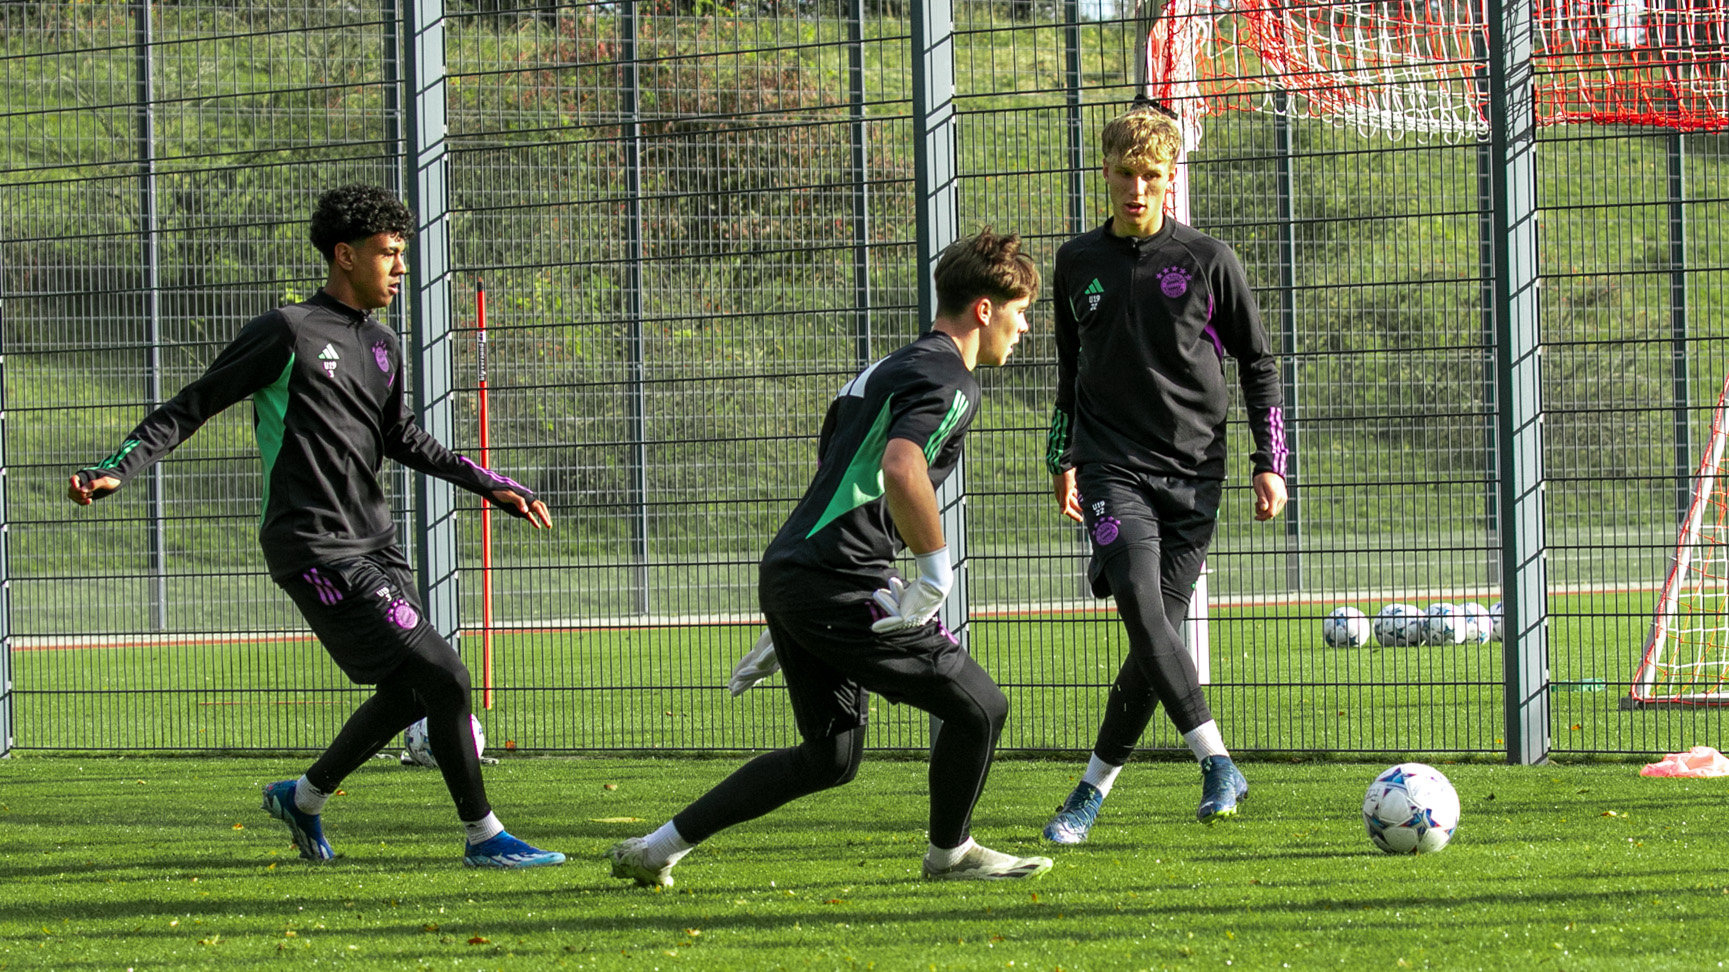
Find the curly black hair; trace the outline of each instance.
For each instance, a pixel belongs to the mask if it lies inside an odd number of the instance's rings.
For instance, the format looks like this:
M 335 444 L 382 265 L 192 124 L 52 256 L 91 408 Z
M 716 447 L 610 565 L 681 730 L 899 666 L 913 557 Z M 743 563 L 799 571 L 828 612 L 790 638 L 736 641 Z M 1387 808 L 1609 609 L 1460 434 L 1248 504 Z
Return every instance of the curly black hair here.
M 340 243 L 352 244 L 381 232 L 400 235 L 405 241 L 413 239 L 415 231 L 415 216 L 404 204 L 382 187 L 362 184 L 351 184 L 327 191 L 320 196 L 311 219 L 309 235 L 312 243 L 329 261 L 335 259 L 335 247 Z

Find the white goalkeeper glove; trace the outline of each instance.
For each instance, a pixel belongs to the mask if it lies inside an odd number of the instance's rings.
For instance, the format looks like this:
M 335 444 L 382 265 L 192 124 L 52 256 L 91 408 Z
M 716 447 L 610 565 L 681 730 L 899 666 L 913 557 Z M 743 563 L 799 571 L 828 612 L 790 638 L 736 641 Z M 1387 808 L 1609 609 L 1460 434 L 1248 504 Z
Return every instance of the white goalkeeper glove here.
M 886 633 L 919 628 L 929 623 L 939 611 L 953 585 L 954 578 L 946 546 L 915 557 L 919 570 L 919 578 L 909 585 L 897 577 L 890 577 L 890 588 L 876 590 L 871 597 L 887 615 L 870 626 L 875 633 Z
M 735 698 L 781 669 L 769 629 L 764 628 L 752 648 L 736 663 L 729 679 L 729 691 Z

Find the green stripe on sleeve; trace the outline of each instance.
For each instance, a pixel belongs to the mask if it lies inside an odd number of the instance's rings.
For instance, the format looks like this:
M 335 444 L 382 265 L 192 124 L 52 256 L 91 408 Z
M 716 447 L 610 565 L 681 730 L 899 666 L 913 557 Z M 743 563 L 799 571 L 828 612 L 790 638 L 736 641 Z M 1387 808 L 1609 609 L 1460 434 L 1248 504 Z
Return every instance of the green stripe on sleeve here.
M 1047 451 L 1045 459 L 1048 472 L 1054 475 L 1062 472 L 1062 459 L 1068 448 L 1072 421 L 1071 416 L 1059 409 L 1053 409 L 1047 440 Z
M 272 473 L 281 450 L 285 434 L 285 419 L 289 401 L 289 383 L 296 356 L 291 352 L 288 361 L 281 373 L 275 381 L 253 394 L 256 418 L 255 433 L 263 462 L 264 481 L 259 515 L 261 524 L 269 507 Z
M 964 392 L 957 390 L 950 408 L 938 428 L 926 443 L 923 451 L 928 464 L 933 464 L 946 439 L 965 414 L 969 404 Z

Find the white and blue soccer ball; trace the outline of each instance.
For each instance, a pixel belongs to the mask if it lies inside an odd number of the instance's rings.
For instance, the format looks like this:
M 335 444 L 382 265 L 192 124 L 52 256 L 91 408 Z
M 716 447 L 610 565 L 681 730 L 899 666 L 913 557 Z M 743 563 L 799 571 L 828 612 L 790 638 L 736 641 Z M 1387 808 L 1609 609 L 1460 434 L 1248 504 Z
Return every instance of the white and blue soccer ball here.
M 1372 627 L 1375 640 L 1378 644 L 1388 647 L 1405 647 L 1422 643 L 1425 636 L 1425 614 L 1413 605 L 1396 602 L 1385 605 L 1377 612 Z
M 1355 607 L 1341 606 L 1333 610 L 1322 620 L 1322 640 L 1331 647 L 1361 647 L 1367 644 L 1372 636 L 1371 623 L 1365 614 Z
M 1424 643 L 1430 645 L 1453 645 L 1462 644 L 1465 640 L 1465 619 L 1458 605 L 1447 602 L 1438 602 L 1431 605 L 1425 613 L 1423 621 Z
M 1368 788 L 1363 805 L 1363 820 L 1369 837 L 1376 847 L 1389 854 L 1418 854 L 1438 852 L 1449 843 L 1459 823 L 1460 807 L 1458 795 L 1445 776 L 1430 766 L 1408 761 L 1394 766 L 1381 773 Z
M 1491 631 L 1490 640 L 1497 643 L 1503 641 L 1503 607 L 1501 602 L 1497 602 L 1490 607 L 1489 611 L 1491 618 Z
M 1464 642 L 1468 644 L 1483 644 L 1495 639 L 1496 620 L 1483 605 L 1475 602 L 1467 602 L 1459 605 L 1459 609 L 1463 616 Z
M 423 718 L 408 727 L 404 734 L 404 739 L 408 755 L 412 762 L 423 767 L 437 768 L 438 764 L 429 747 L 427 720 Z M 471 715 L 471 725 L 473 732 L 477 756 L 484 754 L 486 740 L 483 727 L 477 717 Z

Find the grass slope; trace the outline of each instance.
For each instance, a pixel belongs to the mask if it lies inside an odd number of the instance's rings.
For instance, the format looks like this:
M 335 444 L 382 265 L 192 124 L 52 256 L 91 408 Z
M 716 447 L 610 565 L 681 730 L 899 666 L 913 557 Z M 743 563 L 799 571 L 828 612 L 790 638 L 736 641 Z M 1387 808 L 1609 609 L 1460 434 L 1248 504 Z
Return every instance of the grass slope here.
M 1709 923 L 1729 901 L 1717 815 L 1725 782 L 1641 779 L 1631 764 L 1535 767 L 1445 765 L 1461 794 L 1465 817 L 1453 845 L 1438 855 L 1401 859 L 1376 853 L 1363 835 L 1357 805 L 1378 764 L 1246 763 L 1254 791 L 1239 820 L 1207 829 L 1192 821 L 1199 774 L 1185 761 L 1130 766 L 1090 844 L 1056 852 L 1057 868 L 1041 881 L 995 885 L 922 884 L 924 764 L 874 758 L 844 791 L 814 796 L 718 836 L 679 865 L 674 889 L 653 893 L 610 880 L 597 855 L 613 841 L 651 829 L 737 765 L 737 760 L 509 759 L 487 772 L 502 817 L 519 835 L 572 856 L 567 866 L 520 873 L 473 873 L 458 865 L 458 835 L 436 774 L 380 762 L 353 774 L 325 814 L 339 859 L 326 867 L 302 864 L 255 802 L 259 785 L 295 772 L 299 759 L 120 759 L 25 756 L 5 762 L 0 814 L 0 969 L 313 967 L 368 969 L 1185 969 L 1696 969 L 1721 967 L 1722 945 Z M 974 821 L 980 840 L 1005 850 L 1034 851 L 1036 830 L 1074 776 L 1071 763 L 999 762 Z

